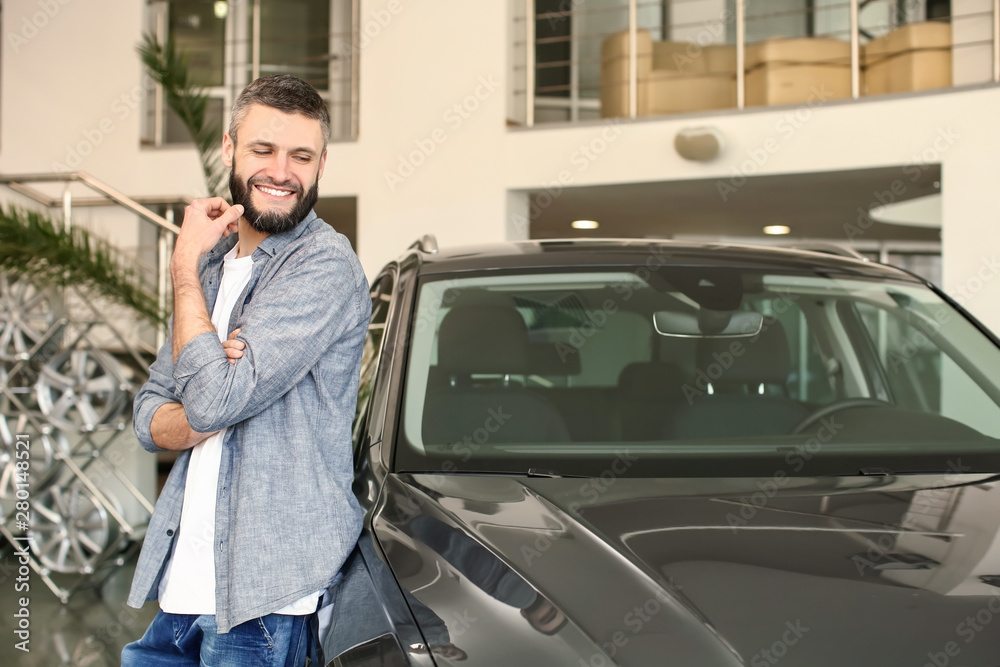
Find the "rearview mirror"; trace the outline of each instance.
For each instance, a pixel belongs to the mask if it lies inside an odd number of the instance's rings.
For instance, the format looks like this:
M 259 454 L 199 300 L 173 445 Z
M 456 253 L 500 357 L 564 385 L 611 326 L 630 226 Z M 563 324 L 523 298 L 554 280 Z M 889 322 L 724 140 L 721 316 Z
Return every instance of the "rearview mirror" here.
M 702 309 L 697 314 L 666 311 L 655 312 L 653 318 L 654 328 L 659 335 L 671 337 L 694 338 L 739 337 L 753 337 L 760 333 L 763 325 L 763 316 L 759 313 L 747 311 L 730 312 Z

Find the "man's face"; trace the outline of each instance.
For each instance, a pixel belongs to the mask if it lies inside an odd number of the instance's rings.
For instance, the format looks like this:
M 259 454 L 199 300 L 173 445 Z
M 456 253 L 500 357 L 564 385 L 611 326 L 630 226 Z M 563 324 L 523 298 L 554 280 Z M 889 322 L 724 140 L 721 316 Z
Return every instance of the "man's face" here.
M 224 138 L 222 158 L 225 165 L 231 168 L 230 188 L 234 204 L 243 204 L 245 211 L 243 217 L 254 229 L 269 234 L 280 233 L 296 226 L 314 206 L 318 197 L 318 181 L 323 172 L 326 158 L 325 144 L 320 122 L 300 114 L 290 114 L 262 105 L 253 105 L 237 130 L 237 144 L 227 133 Z

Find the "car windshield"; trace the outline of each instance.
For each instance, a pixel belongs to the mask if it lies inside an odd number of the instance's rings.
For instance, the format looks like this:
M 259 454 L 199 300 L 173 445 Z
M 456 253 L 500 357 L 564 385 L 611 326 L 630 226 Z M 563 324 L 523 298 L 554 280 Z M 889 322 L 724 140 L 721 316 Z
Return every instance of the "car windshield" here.
M 628 460 L 629 475 L 771 474 L 934 472 L 995 464 L 1000 451 L 1000 351 L 989 337 L 929 288 L 915 281 L 862 278 L 858 276 L 710 266 L 670 266 L 651 271 L 645 267 L 526 273 L 486 273 L 424 278 L 420 283 L 410 331 L 401 421 L 393 465 L 397 471 L 465 471 L 598 476 L 614 460 Z

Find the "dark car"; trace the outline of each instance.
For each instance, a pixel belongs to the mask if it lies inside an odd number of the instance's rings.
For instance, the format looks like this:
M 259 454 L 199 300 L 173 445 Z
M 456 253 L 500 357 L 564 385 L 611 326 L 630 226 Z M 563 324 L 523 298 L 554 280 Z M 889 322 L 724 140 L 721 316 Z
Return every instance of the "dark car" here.
M 438 252 L 425 241 L 386 267 L 372 283 L 373 315 L 365 352 L 355 432 L 356 492 L 368 514 L 358 548 L 346 564 L 334 605 L 321 611 L 321 639 L 328 665 L 602 665 L 963 666 L 1000 666 L 1000 345 L 995 337 L 943 294 L 914 275 L 887 266 L 807 251 L 717 245 L 619 241 L 536 241 Z

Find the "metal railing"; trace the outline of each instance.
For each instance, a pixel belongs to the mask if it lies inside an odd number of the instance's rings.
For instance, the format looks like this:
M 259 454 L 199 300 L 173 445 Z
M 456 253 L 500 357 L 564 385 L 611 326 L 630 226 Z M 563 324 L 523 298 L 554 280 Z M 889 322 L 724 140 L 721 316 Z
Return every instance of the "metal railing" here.
M 6 332 L 0 351 L 0 549 L 5 541 L 64 604 L 78 590 L 99 584 L 137 552 L 154 508 L 153 503 L 125 470 L 120 447 L 127 433 L 132 401 L 147 375 L 148 359 L 139 353 L 148 343 L 133 344 L 123 330 L 119 319 L 78 285 L 70 284 L 58 289 L 34 285 L 31 275 L 0 274 L 0 327 Z M 181 229 L 173 223 L 173 209 L 190 201 L 184 197 L 130 197 L 84 172 L 0 174 L 0 184 L 46 208 L 62 210 L 56 222 L 71 230 L 82 207 L 114 207 L 137 217 L 141 224 L 153 224 L 157 234 L 157 293 L 160 310 L 167 310 L 169 257 L 173 239 Z M 30 448 L 31 470 L 19 468 L 17 448 Z M 166 332 L 163 326 L 157 327 L 157 349 L 163 345 Z M 166 216 L 153 211 L 151 207 L 166 207 Z M 22 511 L 26 502 L 32 511 Z
M 50 209 L 61 209 L 63 226 L 68 230 L 72 228 L 74 207 L 87 207 L 116 206 L 135 214 L 142 220 L 155 225 L 157 232 L 157 261 L 155 266 L 158 304 L 161 312 L 166 310 L 169 294 L 169 257 L 173 239 L 180 233 L 180 227 L 173 223 L 173 206 L 186 205 L 192 200 L 181 196 L 131 198 L 85 172 L 1 174 L 0 184 Z M 55 183 L 65 185 L 60 196 L 50 196 L 28 184 Z M 71 187 L 72 183 L 80 183 L 98 195 L 94 197 L 74 197 Z M 156 332 L 156 349 L 163 345 L 166 334 L 166 327 L 158 326 Z M 162 216 L 147 207 L 156 205 L 167 207 L 166 216 Z
M 246 0 L 228 3 L 224 14 L 214 16 L 220 26 L 218 34 L 206 39 L 208 32 L 185 36 L 173 35 L 178 47 L 214 65 L 191 70 L 193 80 L 206 79 L 204 90 L 210 101 L 207 113 L 225 128 L 233 101 L 247 84 L 262 75 L 278 73 L 294 74 L 312 83 L 327 103 L 331 113 L 331 140 L 336 141 L 354 140 L 358 134 L 358 55 L 365 39 L 375 30 L 369 25 L 359 25 L 359 0 L 322 0 L 330 6 L 326 25 L 303 24 L 295 32 L 274 34 L 275 30 L 268 22 L 266 13 L 280 6 L 266 0 Z M 162 87 L 148 79 L 146 85 L 153 93 L 146 98 L 142 138 L 147 145 L 157 146 L 191 142 L 186 131 L 171 135 L 170 114 Z M 162 44 L 170 32 L 171 2 L 164 0 L 155 0 L 148 5 L 148 28 Z M 314 45 L 313 50 L 303 46 L 307 43 Z
M 573 122 L 587 118 L 652 116 L 707 110 L 798 103 L 760 98 L 760 72 L 806 65 L 836 69 L 844 88 L 834 96 L 851 99 L 896 92 L 910 92 L 1000 82 L 1000 0 L 952 2 L 949 16 L 927 15 L 927 8 L 903 10 L 888 0 L 830 0 L 826 3 L 803 3 L 802 9 L 779 9 L 743 0 L 624 0 L 615 5 L 569 0 L 560 3 L 525 0 L 513 22 L 513 121 L 528 127 L 545 122 Z M 735 63 L 706 75 L 730 90 L 731 102 L 684 110 L 659 110 L 648 100 L 660 85 L 659 98 L 670 97 L 665 88 L 682 94 L 675 80 L 698 76 L 677 60 L 691 61 L 693 48 L 699 58 L 704 47 L 727 47 Z M 837 55 L 818 57 L 761 56 L 757 44 L 779 37 L 824 37 L 836 47 Z M 892 83 L 888 88 L 874 81 L 902 60 L 912 71 L 924 68 L 929 53 L 944 82 Z M 892 31 L 925 22 L 934 36 L 926 45 L 909 42 L 921 27 L 897 40 Z M 667 55 L 649 54 L 649 32 L 655 49 L 689 45 L 688 56 L 674 54 L 673 69 Z M 703 17 L 697 20 L 681 19 L 693 12 Z M 890 75 L 899 79 L 897 68 Z

